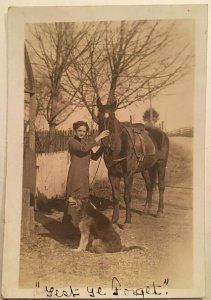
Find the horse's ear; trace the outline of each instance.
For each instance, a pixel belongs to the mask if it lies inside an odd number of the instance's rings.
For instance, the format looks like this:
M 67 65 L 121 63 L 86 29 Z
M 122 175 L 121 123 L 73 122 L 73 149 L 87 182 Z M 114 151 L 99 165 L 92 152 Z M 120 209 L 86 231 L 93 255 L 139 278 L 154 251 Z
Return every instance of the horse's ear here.
M 95 107 L 95 109 L 93 106 L 92 111 L 92 118 L 95 123 L 99 124 L 98 113 L 99 112 L 95 111 L 99 109 Z
M 115 111 L 117 108 L 117 101 L 116 100 L 112 102 L 111 106 L 110 106 L 113 111 Z
M 99 110 L 103 108 L 103 105 L 100 100 L 98 96 L 96 103 Z

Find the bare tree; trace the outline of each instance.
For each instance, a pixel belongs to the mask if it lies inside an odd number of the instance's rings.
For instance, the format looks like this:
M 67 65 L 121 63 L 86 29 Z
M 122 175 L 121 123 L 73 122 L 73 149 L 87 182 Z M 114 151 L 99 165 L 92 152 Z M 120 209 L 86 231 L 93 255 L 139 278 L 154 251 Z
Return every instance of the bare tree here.
M 30 53 L 39 87 L 37 89 L 38 110 L 46 119 L 52 132 L 54 131 L 56 126 L 66 120 L 82 103 L 93 116 L 93 107 L 97 100 L 103 103 L 117 102 L 117 109 L 125 108 L 135 102 L 143 101 L 148 98 L 150 93 L 151 99 L 163 89 L 173 84 L 187 74 L 191 67 L 193 50 L 178 29 L 181 24 L 177 21 L 161 20 L 157 21 L 143 20 L 141 21 L 103 22 L 85 23 L 58 23 L 31 25 L 30 30 L 32 38 L 27 42 L 31 49 Z
M 187 74 L 191 67 L 192 61 L 192 51 L 191 46 L 178 33 L 179 22 L 167 21 L 144 21 L 101 22 L 93 24 L 93 29 L 94 35 L 88 32 L 86 37 L 88 48 L 66 71 L 66 85 L 69 84 L 77 93 L 91 114 L 90 104 L 92 100 L 107 103 L 117 102 L 117 109 L 125 108 L 135 102 L 143 101 L 149 97 L 149 81 L 151 98 L 155 96 L 163 89 L 173 84 Z
M 67 119 L 75 110 L 79 104 L 80 100 L 75 97 L 77 93 L 77 89 L 68 88 L 68 93 L 62 88 L 63 76 L 73 62 L 74 59 L 78 59 L 83 53 L 87 51 L 88 45 L 83 43 L 83 39 L 90 25 L 83 23 L 79 25 L 72 23 L 53 23 L 51 24 L 45 24 L 29 25 L 30 37 L 26 42 L 30 49 L 31 60 L 32 60 L 35 71 L 38 108 L 37 112 L 43 115 L 49 124 L 50 134 L 54 132 L 56 127 Z M 80 83 L 78 87 L 80 90 Z

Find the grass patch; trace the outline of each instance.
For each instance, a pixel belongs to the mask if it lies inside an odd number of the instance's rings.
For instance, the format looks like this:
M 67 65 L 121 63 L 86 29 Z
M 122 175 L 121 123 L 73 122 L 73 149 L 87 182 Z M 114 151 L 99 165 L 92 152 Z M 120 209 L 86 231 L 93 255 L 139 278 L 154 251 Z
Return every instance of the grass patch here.
M 190 154 L 188 151 L 184 151 L 174 140 L 170 140 L 170 146 L 169 157 L 167 165 L 166 176 L 166 184 L 171 186 L 178 185 L 188 185 L 190 188 L 192 185 L 192 177 L 193 173 L 192 172 L 193 158 L 192 151 Z

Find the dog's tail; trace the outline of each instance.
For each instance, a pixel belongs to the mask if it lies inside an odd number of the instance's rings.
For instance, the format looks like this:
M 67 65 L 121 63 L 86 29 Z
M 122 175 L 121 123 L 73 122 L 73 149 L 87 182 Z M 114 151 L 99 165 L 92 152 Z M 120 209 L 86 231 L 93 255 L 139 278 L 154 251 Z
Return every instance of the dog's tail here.
M 138 249 L 142 251 L 145 251 L 147 249 L 145 247 L 137 246 L 128 246 L 128 247 L 123 245 L 121 251 L 130 251 L 131 250 Z

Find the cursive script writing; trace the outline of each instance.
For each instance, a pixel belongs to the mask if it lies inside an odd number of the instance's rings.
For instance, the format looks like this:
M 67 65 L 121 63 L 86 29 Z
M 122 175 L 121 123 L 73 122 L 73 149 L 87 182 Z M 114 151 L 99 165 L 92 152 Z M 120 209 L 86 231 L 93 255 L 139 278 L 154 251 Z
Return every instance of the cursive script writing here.
M 153 281 L 151 285 L 146 285 L 142 287 L 132 288 L 123 286 L 119 279 L 117 277 L 113 277 L 111 281 L 111 289 L 104 289 L 100 286 L 96 288 L 88 286 L 84 289 L 82 293 L 79 288 L 74 288 L 70 285 L 67 289 L 58 289 L 52 286 L 51 287 L 45 286 L 44 290 L 48 298 L 79 298 L 83 293 L 84 298 L 84 290 L 87 298 L 102 298 L 106 296 L 114 298 L 120 298 L 124 295 L 124 298 L 139 298 L 143 299 L 146 298 L 150 298 L 163 295 L 163 296 L 168 294 L 164 287 L 168 287 L 169 279 L 166 278 L 161 285 L 158 285 Z M 36 281 L 36 288 L 41 288 L 40 283 Z

